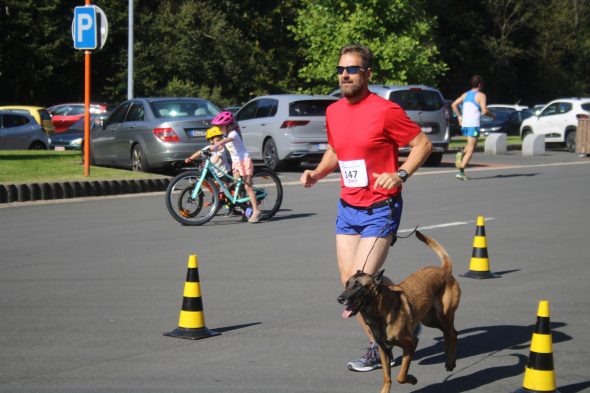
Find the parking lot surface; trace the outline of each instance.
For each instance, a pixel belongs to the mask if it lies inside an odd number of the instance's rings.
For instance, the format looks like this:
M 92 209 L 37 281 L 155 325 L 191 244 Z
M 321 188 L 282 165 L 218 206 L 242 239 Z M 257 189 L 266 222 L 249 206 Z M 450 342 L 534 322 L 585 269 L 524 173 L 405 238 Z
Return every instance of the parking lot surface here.
M 123 392 L 298 392 L 378 392 L 382 382 L 381 370 L 357 374 L 346 369 L 346 363 L 362 354 L 368 342 L 355 321 L 341 319 L 342 308 L 335 299 L 341 291 L 335 258 L 334 222 L 339 184 L 337 172 L 309 190 L 297 185 L 298 172 L 284 172 L 285 197 L 282 208 L 273 221 L 252 225 L 235 218 L 218 217 L 202 227 L 181 227 L 167 213 L 162 194 L 5 205 L 0 212 L 0 392 L 36 393 Z M 407 233 L 417 225 L 446 248 L 453 259 L 455 273 L 463 292 L 455 322 L 459 334 L 457 367 L 452 373 L 445 372 L 440 331 L 424 328 L 410 372 L 418 378 L 417 385 L 393 385 L 392 392 L 512 392 L 521 387 L 540 299 L 550 301 L 554 362 L 558 389 L 563 393 L 590 391 L 588 329 L 590 305 L 588 298 L 588 195 L 590 180 L 590 159 L 563 152 L 549 152 L 545 156 L 524 158 L 517 152 L 503 156 L 474 155 L 471 181 L 462 182 L 454 178 L 453 156 L 446 156 L 441 167 L 422 169 L 404 185 L 404 213 L 400 232 Z M 206 326 L 223 334 L 195 342 L 163 336 L 178 326 L 188 258 L 192 253 L 197 255 Z M 414 237 L 398 241 L 385 262 L 386 275 L 397 282 L 423 266 L 440 263 L 434 254 Z M 476 218 L 484 215 L 491 271 L 502 277 L 477 281 L 459 276 L 469 269 Z

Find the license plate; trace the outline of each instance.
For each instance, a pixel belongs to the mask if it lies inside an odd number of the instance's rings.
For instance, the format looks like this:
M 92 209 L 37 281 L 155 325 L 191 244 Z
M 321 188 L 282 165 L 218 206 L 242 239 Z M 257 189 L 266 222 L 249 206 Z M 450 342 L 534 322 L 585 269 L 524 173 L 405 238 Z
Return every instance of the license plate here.
M 326 143 L 322 143 L 318 144 L 315 144 L 311 145 L 311 149 L 310 150 L 315 152 L 316 151 L 323 151 L 327 150 L 328 146 L 328 144 Z
M 421 127 L 422 131 L 425 133 L 431 133 L 432 131 L 432 127 Z
M 206 133 L 206 131 L 205 130 L 193 129 L 188 129 L 190 130 L 186 130 L 189 137 L 205 137 Z
M 56 146 L 54 147 L 55 151 L 65 151 L 65 147 L 63 146 Z

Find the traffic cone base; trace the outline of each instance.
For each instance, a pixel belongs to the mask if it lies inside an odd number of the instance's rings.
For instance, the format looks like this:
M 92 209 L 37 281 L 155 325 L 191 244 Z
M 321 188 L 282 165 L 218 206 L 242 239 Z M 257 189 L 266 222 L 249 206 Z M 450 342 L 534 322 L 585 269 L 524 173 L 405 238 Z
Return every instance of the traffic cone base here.
M 463 274 L 460 274 L 459 276 L 468 278 L 477 279 L 486 279 L 497 278 L 501 276 L 499 276 L 490 272 L 491 271 L 476 271 L 470 270 Z
M 181 328 L 179 327 L 172 331 L 173 332 L 164 333 L 164 336 L 186 339 L 196 340 L 219 335 L 222 333 L 206 328 L 207 327 L 201 328 Z

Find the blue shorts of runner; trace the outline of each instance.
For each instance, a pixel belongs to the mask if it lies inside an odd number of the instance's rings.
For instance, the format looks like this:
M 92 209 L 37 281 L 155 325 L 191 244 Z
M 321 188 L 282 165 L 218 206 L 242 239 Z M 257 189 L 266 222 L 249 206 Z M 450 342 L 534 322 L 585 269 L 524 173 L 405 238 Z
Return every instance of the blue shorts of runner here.
M 477 137 L 476 138 L 480 136 L 480 131 L 479 127 L 462 127 L 461 131 L 462 131 L 463 136 L 473 137 Z
M 373 208 L 354 207 L 345 202 L 341 199 L 338 204 L 338 214 L 336 220 L 336 234 L 353 235 L 359 235 L 363 238 L 380 237 L 385 238 L 392 234 L 396 235 L 399 228 L 403 205 L 403 201 L 401 195 L 391 198 L 391 205 Z

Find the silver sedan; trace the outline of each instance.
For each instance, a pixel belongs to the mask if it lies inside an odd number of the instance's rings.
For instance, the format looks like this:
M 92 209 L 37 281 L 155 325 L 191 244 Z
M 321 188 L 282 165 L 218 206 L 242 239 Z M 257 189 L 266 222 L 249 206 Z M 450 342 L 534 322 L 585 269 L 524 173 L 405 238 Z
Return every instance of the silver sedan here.
M 176 163 L 181 162 L 187 157 L 207 144 L 205 137 L 206 131 L 215 115 L 221 110 L 208 100 L 196 98 L 135 98 L 119 104 L 101 126 L 92 131 L 90 140 L 92 164 L 127 168 L 137 171 L 149 171 L 153 169 L 169 169 Z

